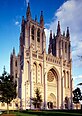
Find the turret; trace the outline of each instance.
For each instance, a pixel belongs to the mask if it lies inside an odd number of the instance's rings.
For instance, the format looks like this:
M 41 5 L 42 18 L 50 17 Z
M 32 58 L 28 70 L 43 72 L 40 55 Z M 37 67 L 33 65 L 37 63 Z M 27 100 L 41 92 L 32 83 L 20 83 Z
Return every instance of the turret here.
M 15 48 L 13 48 L 13 55 L 15 55 Z
M 49 41 L 51 45 L 52 39 L 52 30 L 50 30 L 50 40 Z
M 60 21 L 58 21 L 57 32 L 57 36 L 61 35 L 60 23 Z
M 53 35 L 53 39 L 55 39 L 55 32 Z
M 65 31 L 63 31 L 63 36 L 65 36 Z
M 24 16 L 22 16 L 22 27 L 25 23 Z
M 21 27 L 21 31 L 24 32 L 25 28 L 25 23 L 24 16 L 22 16 L 22 22 Z
M 70 36 L 69 31 L 69 27 L 67 27 L 67 31 L 66 36 L 68 39 Z
M 37 15 L 35 15 L 35 22 L 37 22 Z
M 27 13 L 26 11 L 26 16 L 27 22 L 31 17 L 31 13 L 30 8 L 30 4 L 28 2 Z
M 43 15 L 43 11 L 41 11 L 40 22 L 40 24 L 43 28 L 44 26 L 44 20 Z

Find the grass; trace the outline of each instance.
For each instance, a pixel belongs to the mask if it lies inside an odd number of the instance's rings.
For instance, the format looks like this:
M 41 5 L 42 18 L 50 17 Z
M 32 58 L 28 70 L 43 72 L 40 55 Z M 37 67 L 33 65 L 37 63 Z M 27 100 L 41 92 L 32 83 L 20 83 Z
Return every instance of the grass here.
M 30 110 L 26 111 L 21 111 L 9 112 L 13 114 L 13 113 L 17 116 L 61 116 L 59 115 L 64 116 L 82 116 L 82 111 L 80 110 L 56 110 L 48 111 L 50 110 L 46 111 L 35 111 Z

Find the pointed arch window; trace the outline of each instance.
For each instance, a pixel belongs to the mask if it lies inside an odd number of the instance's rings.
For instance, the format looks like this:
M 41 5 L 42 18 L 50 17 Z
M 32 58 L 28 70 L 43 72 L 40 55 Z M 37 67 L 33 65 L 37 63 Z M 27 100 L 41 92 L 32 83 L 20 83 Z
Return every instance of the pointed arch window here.
M 67 53 L 67 43 L 65 43 L 65 53 Z
M 66 74 L 64 69 L 63 73 L 64 79 L 64 86 L 66 89 Z
M 32 26 L 31 31 L 31 35 L 33 41 L 34 39 L 34 26 Z
M 34 61 L 33 68 L 33 82 L 37 83 L 37 66 L 35 62 Z
M 17 59 L 15 62 L 15 66 L 17 67 Z
M 69 89 L 69 72 L 67 72 L 67 86 Z
M 39 74 L 39 79 L 38 79 L 41 84 L 42 82 L 42 67 L 40 63 L 39 65 L 39 72 L 38 70 Z
M 38 29 L 37 32 L 37 41 L 40 42 L 40 29 Z

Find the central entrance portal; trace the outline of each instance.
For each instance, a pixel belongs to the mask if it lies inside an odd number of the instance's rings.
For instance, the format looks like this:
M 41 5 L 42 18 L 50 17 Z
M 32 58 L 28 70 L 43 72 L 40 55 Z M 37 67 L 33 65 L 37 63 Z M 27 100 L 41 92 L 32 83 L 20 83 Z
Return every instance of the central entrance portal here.
M 55 109 L 56 107 L 57 102 L 56 101 L 56 96 L 52 93 L 51 93 L 48 98 L 48 100 L 47 104 L 49 109 Z
M 57 79 L 58 81 L 58 77 L 56 72 L 53 68 L 49 70 L 47 76 L 47 94 L 48 96 L 47 101 L 47 105 L 48 109 L 56 109 L 57 107 L 57 103 L 58 89 L 58 83 Z

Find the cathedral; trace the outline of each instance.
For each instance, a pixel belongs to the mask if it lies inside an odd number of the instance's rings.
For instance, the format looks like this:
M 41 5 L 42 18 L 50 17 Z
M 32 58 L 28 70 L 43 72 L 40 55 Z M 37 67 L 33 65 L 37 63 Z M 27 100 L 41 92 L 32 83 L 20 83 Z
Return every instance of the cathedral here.
M 39 23 L 36 16 L 34 20 L 33 20 L 31 16 L 30 4 L 28 2 L 28 6 L 26 12 L 26 18 L 22 17 L 21 29 L 20 38 L 20 43 L 19 52 L 17 56 L 16 57 L 15 50 L 14 48 L 13 51 L 10 57 L 10 74 L 14 76 L 14 81 L 17 81 L 17 96 L 20 100 L 20 108 L 25 109 L 34 109 L 31 98 L 35 97 L 35 91 L 37 87 L 40 90 L 42 98 L 42 103 L 41 108 L 44 109 L 70 109 L 72 105 L 72 66 L 71 51 L 69 27 L 67 27 L 66 34 L 64 31 L 62 35 L 61 32 L 60 22 L 58 21 L 56 34 L 50 30 L 49 44 L 48 47 L 48 54 L 46 51 L 46 37 L 45 33 L 44 20 L 43 13 L 41 10 L 40 21 Z

